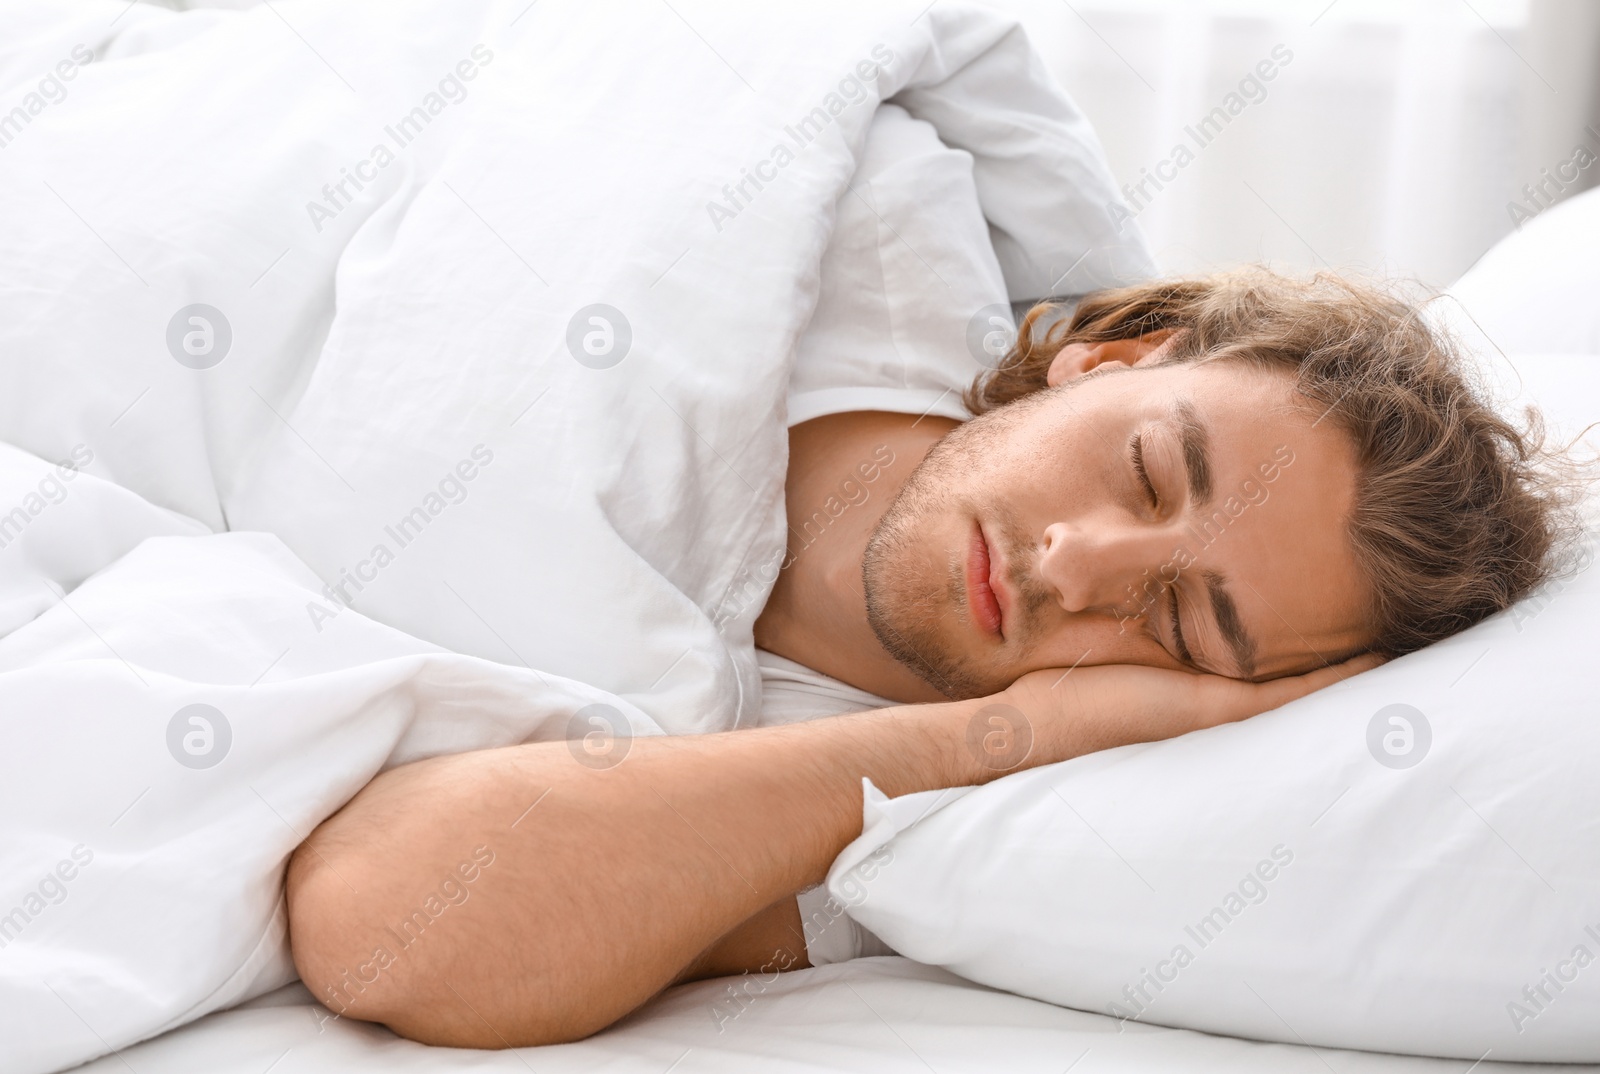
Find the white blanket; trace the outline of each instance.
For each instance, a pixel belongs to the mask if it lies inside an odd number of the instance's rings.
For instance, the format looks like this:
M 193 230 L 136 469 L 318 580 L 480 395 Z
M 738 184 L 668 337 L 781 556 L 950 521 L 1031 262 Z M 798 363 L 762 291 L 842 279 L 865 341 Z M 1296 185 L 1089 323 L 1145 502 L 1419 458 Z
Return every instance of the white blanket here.
M 297 842 L 382 767 L 424 755 L 611 728 L 624 733 L 705 732 L 752 721 L 759 701 L 750 629 L 766 595 L 746 568 L 782 554 L 785 396 L 790 361 L 816 300 L 820 259 L 875 108 L 888 95 L 973 157 L 973 177 L 1012 299 L 1102 286 L 1149 269 L 1140 247 L 1117 239 L 1104 210 L 1113 189 L 1088 126 L 1048 80 L 1016 26 L 980 9 L 806 4 L 786 13 L 680 4 L 278 2 L 233 13 L 62 0 L 0 7 L 0 185 L 8 215 L 0 268 L 0 438 L 18 446 L 0 468 L 20 539 L 1 549 L 6 636 L 0 643 L 0 711 L 10 737 L 0 765 L 0 1012 L 4 1071 L 39 1072 L 82 1062 L 288 980 L 280 891 L 283 860 Z
M 782 554 L 783 400 L 790 358 L 816 298 L 820 257 L 877 101 L 890 95 L 974 158 L 974 178 L 1013 298 L 1102 285 L 1149 264 L 1112 229 L 1104 207 L 1113 189 L 1088 126 L 1048 80 L 1018 27 L 993 14 L 959 9 L 804 5 L 779 20 L 757 9 L 543 3 L 274 4 L 241 12 L 173 12 L 73 2 L 47 32 L 17 33 L 0 73 L 20 96 L 83 42 L 97 54 L 7 145 L 3 190 L 11 221 L 0 276 L 0 349 L 31 356 L 0 394 L 0 437 L 47 458 L 89 442 L 114 481 L 211 526 L 274 531 L 334 589 L 318 619 L 346 605 L 447 648 L 569 675 L 631 699 L 676 733 L 731 727 L 753 719 L 757 685 L 749 628 L 763 601 L 749 599 L 740 570 Z
M 661 732 L 655 722 L 621 699 L 565 678 L 445 652 L 350 611 L 318 631 L 303 612 L 322 584 L 274 538 L 263 534 L 191 535 L 196 525 L 145 504 L 115 486 L 81 472 L 2 551 L 14 608 L 34 594 L 48 609 L 0 640 L 0 727 L 8 746 L 0 763 L 0 877 L 0 1020 L 6 1040 L 0 1070 L 43 1071 L 67 1066 L 292 981 L 282 896 L 282 865 L 308 832 L 385 767 L 432 755 L 527 741 L 582 737 L 597 713 L 611 732 L 627 736 Z M 66 469 L 0 447 L 0 496 L 19 505 Z M 108 556 L 137 547 L 72 589 L 97 541 Z M 76 562 L 61 563 L 56 549 L 76 551 Z

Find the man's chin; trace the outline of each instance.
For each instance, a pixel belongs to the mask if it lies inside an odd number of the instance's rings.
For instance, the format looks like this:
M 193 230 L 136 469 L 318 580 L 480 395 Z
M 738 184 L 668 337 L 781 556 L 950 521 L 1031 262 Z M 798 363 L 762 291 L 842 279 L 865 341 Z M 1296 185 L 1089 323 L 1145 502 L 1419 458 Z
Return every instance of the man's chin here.
M 991 696 L 1003 690 L 1005 686 L 988 686 L 973 684 L 963 686 L 957 686 L 954 692 L 946 692 L 945 696 L 953 701 L 972 700 Z
M 941 694 L 954 700 L 961 699 L 960 691 L 965 684 L 962 676 L 951 677 L 942 661 L 930 660 L 925 654 L 930 647 L 925 640 L 913 641 L 904 626 L 891 622 L 881 607 L 872 600 L 870 588 L 867 610 L 868 623 L 883 649 L 899 664 Z
M 927 658 L 925 650 L 912 651 L 905 648 L 903 644 L 894 647 L 884 644 L 887 651 L 901 664 L 938 692 L 951 700 L 965 700 L 989 696 L 1005 688 L 1010 682 L 996 682 L 990 677 L 977 674 L 953 661 Z
M 968 700 L 985 697 L 998 692 L 1000 688 L 991 689 L 972 680 L 940 674 L 924 674 L 910 664 L 905 664 L 908 668 L 918 673 L 922 680 L 949 700 L 954 701 Z
M 864 600 L 868 623 L 883 649 L 896 661 L 937 692 L 955 701 L 990 695 L 1008 684 L 993 685 L 991 677 L 973 673 L 955 654 L 947 636 L 960 594 L 951 587 L 959 585 L 925 566 L 940 559 L 921 546 L 938 527 L 934 522 L 941 512 L 912 511 L 904 501 L 910 489 L 909 483 L 881 520 L 869 540 L 863 562 Z M 920 572 L 912 564 L 924 566 Z

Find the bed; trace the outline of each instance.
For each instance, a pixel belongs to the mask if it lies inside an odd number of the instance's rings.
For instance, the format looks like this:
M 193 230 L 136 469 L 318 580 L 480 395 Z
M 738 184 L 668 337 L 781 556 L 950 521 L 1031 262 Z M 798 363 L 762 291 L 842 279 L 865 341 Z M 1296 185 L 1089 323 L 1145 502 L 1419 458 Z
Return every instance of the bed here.
M 947 972 L 893 956 L 879 956 L 789 973 L 747 998 L 730 999 L 727 981 L 711 980 L 677 987 L 614 1028 L 575 1044 L 497 1053 L 467 1052 L 419 1046 L 373 1026 L 335 1021 L 296 984 L 234 1010 L 213 1014 L 184 1029 L 99 1060 L 82 1069 L 167 1074 L 276 1070 L 317 1074 L 324 1071 L 608 1071 L 630 1074 L 763 1070 L 784 1071 L 1014 1071 L 1023 1074 L 1108 1074 L 1181 1071 L 1185 1074 L 1336 1071 L 1340 1074 L 1461 1074 L 1472 1063 L 1253 1041 L 1138 1024 L 1046 1004 L 971 984 Z M 1556 1064 L 1502 1064 L 1485 1060 L 1477 1071 L 1565 1073 L 1596 1068 Z
M 1148 277 L 1157 269 L 1139 235 L 1105 210 L 1119 197 L 1089 123 L 1049 79 L 1016 22 L 974 6 L 807 4 L 773 12 L 690 6 L 284 0 L 174 11 L 146 3 L 58 1 L 0 8 L 7 237 L 0 259 L 0 647 L 0 874 L 17 879 L 0 910 L 0 1072 L 42 1074 L 86 1062 L 95 1070 L 246 1072 L 384 1069 L 687 1070 L 1512 1070 L 1502 1058 L 1600 1063 L 1600 972 L 1586 974 L 1532 1035 L 1481 1046 L 1427 1009 L 1427 984 L 1454 974 L 1492 997 L 1538 968 L 1506 967 L 1557 904 L 1536 902 L 1512 940 L 1405 982 L 1418 1006 L 1382 1017 L 1382 1038 L 1267 1012 L 1230 1037 L 1199 1013 L 1142 1019 L 1042 1002 L 928 962 L 883 955 L 776 976 L 680 985 L 607 1032 L 571 1045 L 491 1053 L 428 1048 L 329 1014 L 293 979 L 281 892 L 283 862 L 306 833 L 384 768 L 445 752 L 572 737 L 576 711 L 605 703 L 628 735 L 696 733 L 751 725 L 761 704 L 751 627 L 783 546 L 784 427 L 831 405 L 823 357 L 851 354 L 862 391 L 886 408 L 960 415 L 956 399 L 1028 303 Z M 1550 213 L 1491 255 L 1454 290 L 1487 368 L 1574 431 L 1600 414 L 1599 338 L 1539 305 L 1565 293 L 1568 313 L 1593 294 L 1592 241 L 1600 226 L 1591 197 Z M 1565 771 L 1541 783 L 1571 814 L 1540 837 L 1564 849 L 1561 899 L 1600 906 L 1590 798 Z M 1319 967 L 1286 965 L 1332 997 L 1360 989 L 1370 968 L 1356 952 Z M 1593 694 L 1567 681 L 1544 757 L 1589 746 L 1576 719 Z M 1539 630 L 1590 622 L 1594 595 L 1579 586 L 1538 619 Z M 1101 977 L 1141 954 L 1134 928 L 1094 940 Z M 1234 869 L 1222 840 L 1173 873 L 1180 887 Z M 851 911 L 887 935 L 896 915 L 888 895 Z M 1422 653 L 1406 672 L 1429 684 L 1459 671 Z M 1101 760 L 1149 775 L 1164 754 L 1137 750 Z M 1504 916 L 1527 893 L 1510 883 L 1479 910 Z M 545 561 L 584 563 L 584 573 L 529 570 Z M 1330 825 L 1349 848 L 1370 832 Z

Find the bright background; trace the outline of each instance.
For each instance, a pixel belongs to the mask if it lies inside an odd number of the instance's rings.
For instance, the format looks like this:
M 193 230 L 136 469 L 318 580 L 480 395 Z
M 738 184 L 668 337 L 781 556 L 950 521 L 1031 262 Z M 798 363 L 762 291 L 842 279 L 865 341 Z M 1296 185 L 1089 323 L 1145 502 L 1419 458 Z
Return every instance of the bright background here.
M 1258 103 L 1251 104 L 1150 200 L 1137 217 L 1166 272 L 1202 271 L 1240 262 L 1264 262 L 1289 270 L 1322 267 L 1413 277 L 1436 287 L 1451 284 L 1492 243 L 1512 230 L 1511 202 L 1534 209 L 1522 187 L 1552 177 L 1582 144 L 1598 159 L 1553 193 L 1559 199 L 1600 181 L 1600 2 L 1593 0 L 984 0 L 1021 18 L 1053 73 L 1097 126 L 1119 184 L 1135 182 L 1182 141 L 1196 147 L 1182 132 L 1216 107 L 1280 43 L 1293 52 Z
M 1548 192 L 1556 201 L 1600 182 L 1600 0 L 969 0 L 1019 17 L 1051 71 L 1096 125 L 1118 183 L 1136 182 L 1180 141 L 1281 43 L 1294 55 L 1254 102 L 1150 200 L 1137 218 L 1166 272 L 1200 272 L 1246 261 L 1292 270 L 1319 268 L 1413 277 L 1431 286 L 1448 286 L 1513 225 L 1510 204 L 1539 209 L 1522 189 L 1554 175 L 1584 145 L 1598 160 Z M 260 0 L 150 0 L 175 7 L 249 7 Z

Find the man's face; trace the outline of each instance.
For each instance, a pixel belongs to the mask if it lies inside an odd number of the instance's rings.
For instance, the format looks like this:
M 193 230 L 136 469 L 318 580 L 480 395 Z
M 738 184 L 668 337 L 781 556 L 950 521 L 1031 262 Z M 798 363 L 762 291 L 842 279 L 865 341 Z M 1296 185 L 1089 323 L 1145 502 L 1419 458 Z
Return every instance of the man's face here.
M 1343 658 L 1369 643 L 1363 620 L 1367 589 L 1345 536 L 1355 485 L 1354 449 L 1323 409 L 1293 394 L 1288 375 L 1222 363 L 1106 367 L 989 412 L 952 431 L 930 451 L 884 516 L 866 548 L 864 576 L 869 621 L 889 652 L 949 697 L 995 693 L 1029 671 L 1122 662 L 1208 672 L 1258 680 L 1303 671 Z

